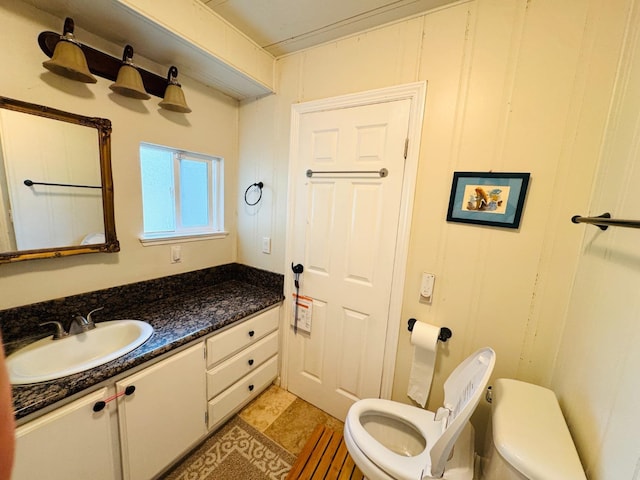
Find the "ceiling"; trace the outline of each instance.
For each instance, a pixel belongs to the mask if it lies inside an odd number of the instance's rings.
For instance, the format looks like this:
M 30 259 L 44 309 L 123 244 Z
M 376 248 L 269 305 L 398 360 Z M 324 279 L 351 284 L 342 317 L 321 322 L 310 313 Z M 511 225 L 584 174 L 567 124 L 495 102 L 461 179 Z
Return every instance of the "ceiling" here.
M 448 4 L 457 3 L 458 0 L 200 0 L 207 6 L 276 57 L 290 53 L 367 29 L 375 27 Z
M 205 16 L 199 17 L 203 10 L 208 8 L 256 43 L 267 52 L 275 57 L 281 56 L 447 5 L 469 0 L 189 0 L 158 2 L 158 9 L 154 10 L 155 0 L 21 0 L 60 19 L 71 15 L 81 33 L 89 32 L 116 45 L 133 44 L 137 59 L 145 58 L 160 65 L 176 65 L 181 73 L 240 100 L 259 97 L 274 92 L 273 81 L 253 74 L 261 68 L 259 63 L 237 67 L 223 55 L 228 53 L 225 46 L 211 48 L 212 44 L 224 37 L 226 31 L 212 31 L 207 37 L 207 29 L 220 28 L 220 22 L 207 22 Z M 166 19 L 174 5 L 183 7 L 194 6 L 199 8 L 187 8 L 185 15 L 175 25 Z M 200 21 L 195 30 L 197 41 L 188 40 L 190 23 Z M 121 53 L 107 48 L 106 53 L 119 58 Z M 245 61 L 252 62 L 251 57 L 245 55 Z M 150 67 L 154 73 L 165 75 L 157 71 Z M 101 45 L 92 45 L 99 50 Z

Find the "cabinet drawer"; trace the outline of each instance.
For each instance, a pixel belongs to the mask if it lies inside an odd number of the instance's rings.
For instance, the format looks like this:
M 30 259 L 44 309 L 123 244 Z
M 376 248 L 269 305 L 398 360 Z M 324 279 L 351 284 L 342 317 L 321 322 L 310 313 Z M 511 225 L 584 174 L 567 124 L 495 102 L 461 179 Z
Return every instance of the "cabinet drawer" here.
M 207 373 L 207 387 L 208 399 L 213 398 L 225 389 L 252 371 L 254 371 L 268 359 L 276 354 L 278 350 L 278 332 L 276 331 L 268 335 L 251 346 L 232 357 L 221 363 Z
M 244 348 L 256 342 L 267 334 L 277 329 L 279 320 L 279 308 L 273 308 L 233 327 L 227 330 L 213 336 L 207 340 L 207 367 L 210 368 L 219 362 L 225 359 Z
M 239 381 L 212 400 L 208 402 L 208 427 L 212 428 L 227 418 L 238 410 L 270 384 L 277 375 L 277 361 L 278 357 L 274 356 L 254 371 Z

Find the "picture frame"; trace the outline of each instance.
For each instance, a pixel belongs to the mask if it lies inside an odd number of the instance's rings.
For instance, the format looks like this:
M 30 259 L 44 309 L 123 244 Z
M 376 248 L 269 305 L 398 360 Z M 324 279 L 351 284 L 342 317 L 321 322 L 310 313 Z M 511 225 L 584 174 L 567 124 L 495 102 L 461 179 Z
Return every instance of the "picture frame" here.
M 458 172 L 454 173 L 447 215 L 447 222 L 454 222 L 514 229 L 519 228 L 530 177 L 530 173 Z

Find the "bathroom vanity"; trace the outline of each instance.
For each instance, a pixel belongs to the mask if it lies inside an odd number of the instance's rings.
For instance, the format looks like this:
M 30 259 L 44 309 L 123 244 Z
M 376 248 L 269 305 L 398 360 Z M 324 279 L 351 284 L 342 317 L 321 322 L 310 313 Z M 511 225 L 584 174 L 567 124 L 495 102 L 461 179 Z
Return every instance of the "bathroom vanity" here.
M 281 289 L 265 287 L 237 276 L 238 272 L 248 273 L 241 265 L 230 269 L 237 278 L 219 279 L 196 291 L 189 289 L 186 295 L 171 295 L 146 305 L 147 314 L 139 309 L 136 318 L 150 322 L 155 332 L 146 343 L 121 358 L 90 370 L 49 382 L 14 387 L 14 402 L 18 421 L 16 458 L 13 480 L 38 478 L 59 479 L 79 478 L 140 480 L 153 478 L 163 472 L 267 387 L 278 375 L 278 333 L 282 296 Z

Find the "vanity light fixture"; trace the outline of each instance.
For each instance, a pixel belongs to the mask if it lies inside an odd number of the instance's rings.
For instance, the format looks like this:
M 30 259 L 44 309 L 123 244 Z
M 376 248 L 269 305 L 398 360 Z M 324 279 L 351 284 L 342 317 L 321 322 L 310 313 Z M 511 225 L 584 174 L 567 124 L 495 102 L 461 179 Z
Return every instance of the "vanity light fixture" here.
M 74 80 L 86 83 L 96 83 L 97 79 L 91 74 L 84 54 L 80 43 L 76 41 L 73 34 L 74 28 L 74 21 L 70 18 L 66 18 L 63 29 L 63 33 L 56 45 L 51 59 L 43 62 L 43 66 L 54 73 Z
M 171 66 L 168 72 L 167 81 L 167 85 L 163 99 L 159 104 L 162 108 L 183 113 L 188 113 L 192 111 L 188 106 L 183 92 L 181 86 L 177 80 L 178 70 L 175 66 Z
M 149 94 L 163 99 L 159 104 L 163 108 L 188 114 L 192 110 L 187 106 L 183 91 L 177 80 L 178 70 L 175 66 L 171 67 L 166 78 L 141 68 L 132 63 L 133 49 L 129 44 L 125 47 L 122 59 L 117 58 L 81 43 L 73 38 L 74 21 L 68 17 L 65 21 L 63 35 L 55 32 L 45 31 L 40 33 L 38 37 L 38 43 L 41 49 L 51 60 L 46 61 L 42 64 L 53 72 L 74 80 L 90 83 L 96 83 L 96 75 L 115 82 L 109 87 L 115 92 L 130 97 L 145 99 L 150 98 Z M 67 59 L 71 57 L 77 58 L 72 61 Z
M 137 68 L 132 62 L 133 52 L 133 47 L 130 45 L 126 45 L 123 55 L 122 64 L 118 72 L 117 78 L 115 83 L 111 84 L 109 88 L 115 92 L 122 95 L 138 99 L 149 99 L 150 95 L 146 92 L 141 75 Z

